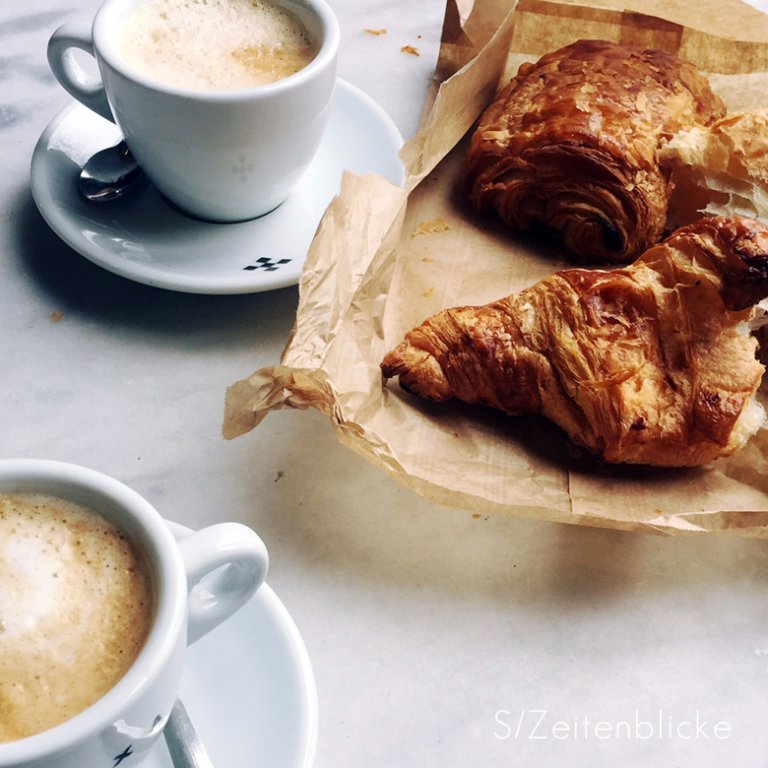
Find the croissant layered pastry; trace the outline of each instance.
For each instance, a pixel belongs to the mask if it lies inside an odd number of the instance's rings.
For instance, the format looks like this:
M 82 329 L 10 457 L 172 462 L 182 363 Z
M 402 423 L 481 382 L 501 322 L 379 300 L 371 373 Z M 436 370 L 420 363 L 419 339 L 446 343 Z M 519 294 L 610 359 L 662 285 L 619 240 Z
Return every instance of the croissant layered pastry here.
M 667 218 L 679 227 L 707 215 L 739 214 L 768 221 L 768 109 L 763 108 L 731 113 L 708 126 L 696 126 L 677 134 L 660 148 L 660 159 L 670 167 L 673 186 Z
M 726 107 L 694 65 L 662 51 L 637 49 L 604 41 L 582 40 L 542 57 L 536 64 L 523 64 L 517 74 L 480 118 L 463 163 L 462 183 L 477 210 L 495 210 L 507 225 L 522 231 L 546 228 L 558 235 L 568 249 L 582 259 L 614 263 L 631 261 L 661 239 L 665 226 L 670 188 L 668 171 L 657 156 L 660 144 L 680 131 L 724 117 Z
M 755 397 L 765 368 L 756 360 L 756 343 L 748 324 L 760 313 L 755 305 L 768 295 L 768 227 L 753 219 L 736 216 L 704 218 L 681 229 L 648 250 L 631 266 L 606 270 L 572 268 L 553 275 L 520 292 L 484 306 L 451 308 L 438 313 L 407 334 L 404 341 L 386 356 L 380 366 L 385 378 L 399 377 L 400 386 L 415 395 L 437 401 L 457 400 L 487 405 L 513 415 L 539 413 L 555 422 L 576 442 L 609 462 L 666 466 L 696 466 L 734 453 L 765 423 L 765 412 Z

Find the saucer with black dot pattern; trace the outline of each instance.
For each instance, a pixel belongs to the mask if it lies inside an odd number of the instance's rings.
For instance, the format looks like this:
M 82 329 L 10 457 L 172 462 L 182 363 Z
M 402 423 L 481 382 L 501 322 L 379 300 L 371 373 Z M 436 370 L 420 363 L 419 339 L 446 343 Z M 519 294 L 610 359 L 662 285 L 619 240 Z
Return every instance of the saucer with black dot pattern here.
M 297 284 L 315 231 L 330 201 L 339 191 L 344 169 L 362 175 L 375 172 L 400 186 L 403 182 L 403 167 L 398 155 L 403 139 L 391 119 L 371 98 L 345 81 L 339 80 L 334 94 L 328 127 L 315 159 L 296 190 L 282 205 L 266 216 L 246 222 L 224 224 L 205 222 L 186 215 L 167 202 L 150 181 L 122 199 L 97 203 L 87 201 L 77 192 L 77 180 L 84 162 L 97 151 L 116 144 L 122 138 L 117 127 L 76 102 L 64 108 L 45 129 L 34 150 L 31 167 L 31 186 L 34 199 L 46 223 L 74 250 L 105 269 L 132 280 L 165 289 L 193 293 L 226 294 L 262 292 Z

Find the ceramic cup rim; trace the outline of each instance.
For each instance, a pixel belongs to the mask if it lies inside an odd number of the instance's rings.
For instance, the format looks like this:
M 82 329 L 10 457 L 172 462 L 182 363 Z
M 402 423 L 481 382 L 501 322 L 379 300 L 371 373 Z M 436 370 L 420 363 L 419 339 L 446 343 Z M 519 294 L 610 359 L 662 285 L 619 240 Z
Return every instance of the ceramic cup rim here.
M 169 662 L 176 649 L 179 635 L 185 632 L 187 599 L 186 580 L 182 559 L 171 531 L 155 508 L 140 495 L 119 481 L 98 471 L 70 463 L 40 459 L 0 459 L 0 493 L 30 491 L 65 497 L 60 490 L 57 494 L 53 489 L 67 487 L 80 490 L 71 493 L 71 500 L 86 504 L 88 499 L 100 499 L 113 510 L 130 517 L 131 535 L 136 538 L 144 549 L 150 562 L 155 586 L 155 618 L 144 647 L 128 671 L 109 692 L 88 708 L 70 719 L 46 731 L 15 741 L 0 744 L 0 767 L 13 766 L 63 753 L 92 738 L 119 720 L 122 713 L 140 699 Z
M 320 25 L 321 35 L 320 47 L 314 59 L 299 71 L 275 82 L 246 88 L 219 90 L 208 90 L 178 86 L 147 76 L 126 63 L 119 54 L 117 47 L 118 31 L 122 22 L 135 7 L 150 0 L 105 0 L 96 13 L 92 25 L 92 38 L 97 58 L 123 77 L 159 94 L 213 104 L 228 104 L 271 99 L 299 88 L 334 64 L 340 44 L 340 26 L 337 18 L 326 0 L 268 0 L 276 5 L 290 9 L 301 9 L 316 18 Z

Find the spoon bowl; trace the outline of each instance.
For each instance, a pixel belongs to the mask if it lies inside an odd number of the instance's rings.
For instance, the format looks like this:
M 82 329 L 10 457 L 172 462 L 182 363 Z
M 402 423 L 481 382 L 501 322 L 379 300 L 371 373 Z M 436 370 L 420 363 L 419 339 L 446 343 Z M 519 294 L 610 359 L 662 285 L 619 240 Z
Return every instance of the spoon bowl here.
M 134 188 L 144 177 L 144 173 L 131 153 L 125 141 L 123 140 L 116 145 L 100 151 L 93 155 L 85 164 L 81 171 L 79 178 L 79 189 L 82 196 L 88 200 L 96 202 L 103 202 L 121 198 Z

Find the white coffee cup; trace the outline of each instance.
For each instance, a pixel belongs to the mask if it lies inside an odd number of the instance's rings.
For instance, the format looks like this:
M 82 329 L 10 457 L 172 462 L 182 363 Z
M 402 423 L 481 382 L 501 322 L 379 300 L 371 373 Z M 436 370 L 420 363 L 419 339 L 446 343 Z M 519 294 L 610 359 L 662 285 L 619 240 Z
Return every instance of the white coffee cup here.
M 294 12 L 318 46 L 317 55 L 305 68 L 279 81 L 253 88 L 208 91 L 174 86 L 141 74 L 123 61 L 118 50 L 123 22 L 143 0 L 106 0 L 90 25 L 74 22 L 57 29 L 48 43 L 48 58 L 52 71 L 63 87 L 80 102 L 120 127 L 135 158 L 164 195 L 184 211 L 202 219 L 221 222 L 247 220 L 269 213 L 288 197 L 314 158 L 327 124 L 335 83 L 340 34 L 338 22 L 325 0 L 274 0 L 275 4 Z M 74 49 L 83 49 L 96 57 L 101 77 L 92 76 L 75 60 Z
M 154 622 L 141 652 L 124 677 L 96 703 L 56 727 L 19 740 L 0 744 L 0 768 L 113 768 L 117 765 L 130 768 L 143 760 L 161 734 L 177 695 L 187 646 L 241 609 L 263 582 L 268 568 L 268 554 L 262 541 L 249 527 L 236 523 L 222 523 L 205 528 L 177 542 L 159 513 L 137 493 L 116 480 L 93 470 L 65 463 L 30 459 L 0 460 L 0 493 L 33 493 L 62 498 L 94 510 L 124 531 L 145 552 L 155 587 Z M 82 663 L 89 663 L 86 650 Z

